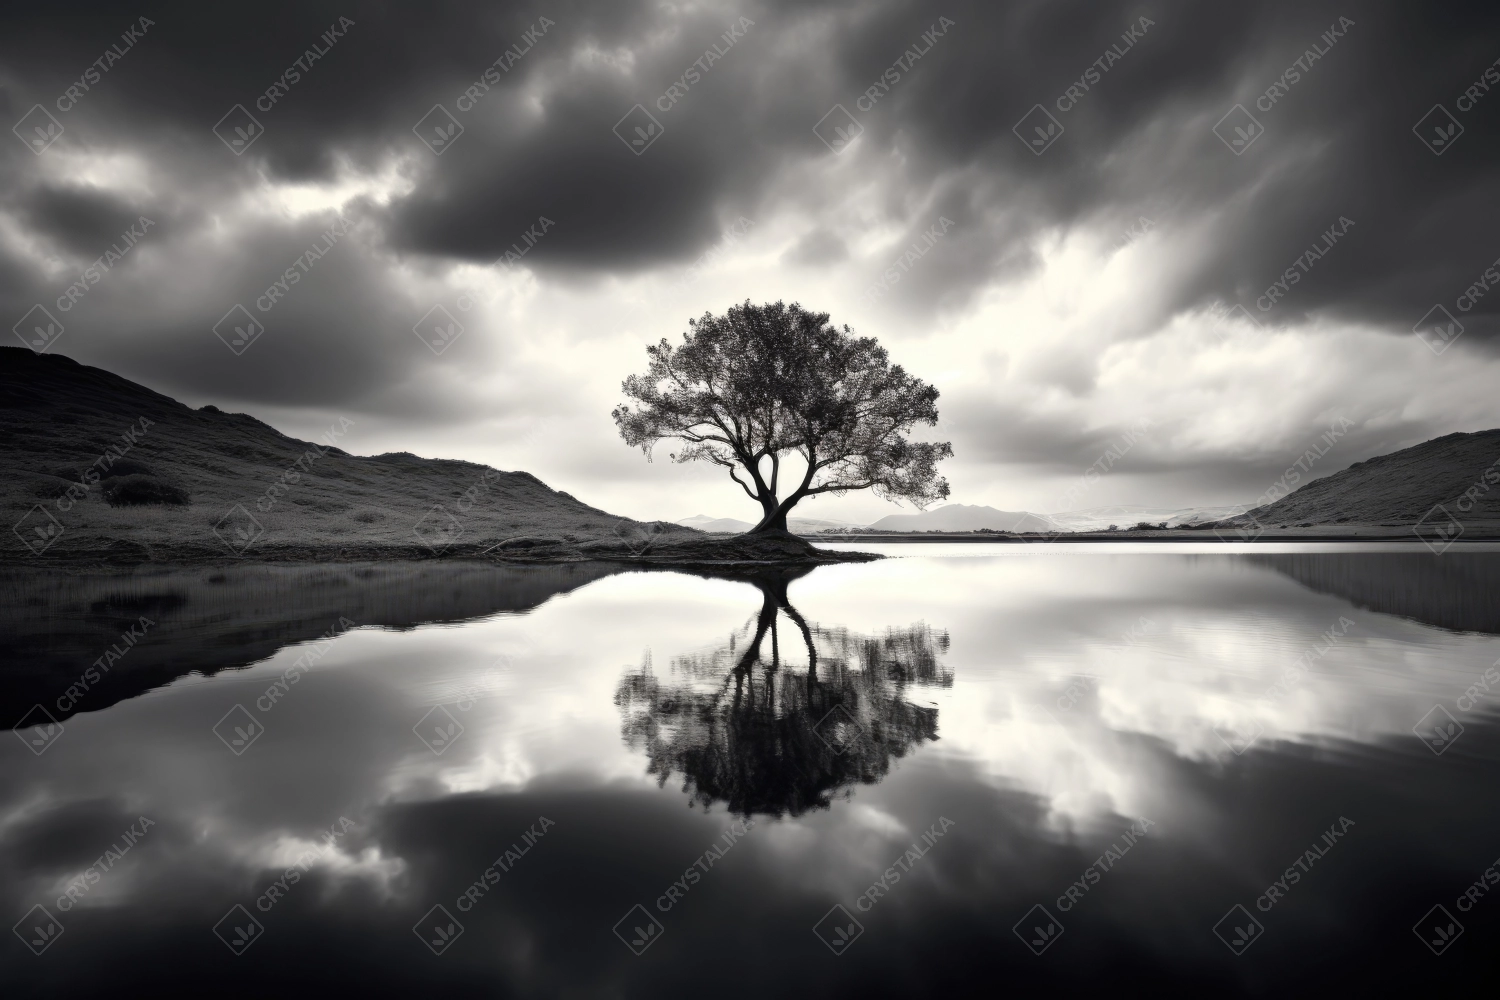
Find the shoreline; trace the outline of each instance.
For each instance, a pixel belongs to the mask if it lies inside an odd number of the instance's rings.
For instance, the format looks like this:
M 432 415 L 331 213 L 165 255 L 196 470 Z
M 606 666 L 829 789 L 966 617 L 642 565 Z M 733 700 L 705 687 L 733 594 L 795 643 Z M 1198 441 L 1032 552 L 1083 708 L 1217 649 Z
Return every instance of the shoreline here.
M 1237 545 L 1379 543 L 1435 547 L 1409 529 L 1363 526 L 1343 528 L 1269 529 L 1252 538 L 1225 537 L 1206 529 L 1034 534 L 946 532 L 762 536 L 727 535 L 667 536 L 636 544 L 618 538 L 569 540 L 534 536 L 507 540 L 499 546 L 455 543 L 435 551 L 416 543 L 321 544 L 317 542 L 259 545 L 240 555 L 207 543 L 161 545 L 122 539 L 80 549 L 47 551 L 36 555 L 13 552 L 0 557 L 0 571 L 50 570 L 80 572 L 142 568 L 268 566 L 367 563 L 401 563 L 413 566 L 456 564 L 514 567 L 606 562 L 625 567 L 714 571 L 758 571 L 873 561 L 885 556 L 847 548 L 858 545 L 986 544 L 1021 545 L 1124 543 Z M 1471 529 L 1448 543 L 1449 547 L 1500 542 L 1500 525 L 1485 524 Z
M 1212 531 L 1168 529 L 1154 532 L 1089 532 L 1046 534 L 954 533 L 851 534 L 840 536 L 802 536 L 822 544 L 860 543 L 865 544 L 942 542 L 1013 544 L 1029 544 L 1125 542 L 1256 544 L 1265 543 L 1318 542 L 1322 543 L 1403 542 L 1426 544 L 1425 539 L 1411 531 L 1374 531 L 1369 529 L 1334 533 L 1318 529 L 1297 531 L 1267 530 L 1253 538 L 1221 537 Z M 1500 542 L 1500 530 L 1486 533 L 1472 532 L 1461 536 L 1449 544 Z
M 872 561 L 885 558 L 875 553 L 821 548 L 797 536 L 770 537 L 712 536 L 686 537 L 673 536 L 635 543 L 617 539 L 586 539 L 575 542 L 557 538 L 524 537 L 481 548 L 479 543 L 449 545 L 436 550 L 416 544 L 388 543 L 325 545 L 314 543 L 255 546 L 242 555 L 208 544 L 151 545 L 127 539 L 86 549 L 56 550 L 27 555 L 12 552 L 0 557 L 0 572 L 39 570 L 69 571 L 239 567 L 369 563 L 397 563 L 415 566 L 456 565 L 490 565 L 503 568 L 608 563 L 626 567 L 718 571 L 757 571 Z

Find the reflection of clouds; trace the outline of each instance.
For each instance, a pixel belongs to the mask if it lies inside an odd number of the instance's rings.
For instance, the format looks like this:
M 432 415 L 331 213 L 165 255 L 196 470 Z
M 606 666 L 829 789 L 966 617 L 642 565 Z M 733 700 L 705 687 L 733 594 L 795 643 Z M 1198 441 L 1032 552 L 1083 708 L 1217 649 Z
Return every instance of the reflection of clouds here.
M 280 834 L 265 840 L 240 845 L 240 853 L 236 860 L 244 867 L 255 869 L 282 870 L 296 868 L 300 870 L 321 872 L 335 880 L 364 880 L 385 896 L 391 895 L 393 882 L 406 872 L 406 862 L 400 858 L 385 857 L 378 845 L 352 849 L 339 842 L 330 843 L 290 834 Z
M 1260 734 L 1250 752 L 1281 742 L 1320 745 L 1412 740 L 1411 727 L 1436 701 L 1452 702 L 1494 659 L 1500 640 L 1447 634 L 1413 622 L 1358 610 L 1339 598 L 1313 594 L 1279 575 L 1214 553 L 1186 559 L 1158 552 L 1105 555 L 1017 549 L 986 557 L 936 561 L 913 559 L 878 564 L 819 591 L 838 611 L 809 598 L 809 613 L 851 620 L 920 609 L 952 631 L 955 690 L 931 695 L 939 707 L 941 741 L 931 752 L 972 760 L 994 783 L 1035 794 L 1047 802 L 1053 824 L 1069 825 L 1111 813 L 1154 816 L 1164 798 L 1189 794 L 1170 788 L 1174 772 L 1151 745 L 1189 762 L 1224 762 L 1234 756 L 1214 728 Z M 1077 677 L 1090 680 L 1088 694 L 1064 709 L 1058 699 Z M 1143 614 L 1154 623 L 1150 631 L 1129 632 Z M 1303 673 L 1304 656 L 1326 646 Z M 1301 682 L 1286 684 L 1289 669 Z M 1330 645 L 1327 633 L 1345 633 Z
M 1436 702 L 1453 703 L 1500 652 L 1497 639 L 1441 632 L 1410 621 L 1356 610 L 1338 597 L 1314 594 L 1275 571 L 1213 552 L 1186 558 L 1157 551 L 1088 553 L 1054 546 L 936 560 L 902 549 L 884 563 L 826 568 L 792 583 L 790 598 L 807 620 L 837 622 L 849 635 L 884 636 L 892 625 L 921 619 L 953 637 L 941 660 L 954 685 L 909 687 L 906 698 L 935 712 L 938 741 L 920 743 L 878 784 L 859 784 L 830 810 L 758 827 L 753 841 L 772 858 L 818 862 L 814 881 L 832 888 L 867 882 L 869 870 L 948 807 L 919 797 L 934 773 L 950 790 L 980 779 L 1011 801 L 1033 802 L 1040 815 L 1017 811 L 1009 822 L 1025 828 L 1092 829 L 1119 813 L 1183 827 L 1216 809 L 1192 777 L 1236 762 L 1213 727 L 1263 727 L 1251 755 L 1283 745 L 1394 744 L 1427 754 L 1409 730 Z M 747 585 L 668 574 L 627 574 L 603 579 L 525 615 L 399 632 L 366 629 L 343 634 L 267 718 L 268 733 L 240 758 L 218 747 L 209 729 L 230 705 L 257 696 L 298 654 L 290 648 L 245 671 L 177 681 L 165 689 L 69 720 L 64 738 L 25 767 L 0 768 L 0 842 L 82 800 L 109 799 L 163 824 L 88 896 L 87 905 L 172 894 L 171 884 L 203 885 L 218 896 L 263 889 L 260 876 L 321 848 L 333 802 L 355 817 L 440 805 L 451 796 L 532 794 L 559 781 L 594 794 L 605 788 L 681 805 L 682 793 L 645 773 L 642 754 L 622 743 L 615 695 L 623 673 L 696 649 L 706 656 L 741 626 L 759 594 Z M 339 887 L 397 894 L 423 874 L 376 820 L 377 836 L 353 830 L 313 865 Z M 92 860 L 123 828 L 112 810 L 89 823 L 102 829 L 82 863 L 20 858 L 6 879 L 39 899 Z M 454 705 L 466 691 L 477 693 L 467 710 L 453 710 L 466 732 L 441 758 L 419 743 L 411 728 L 431 704 Z M 1356 624 L 1280 699 L 1264 697 L 1342 615 Z M 1077 677 L 1091 681 L 1066 709 L 1058 700 Z M 516 657 L 503 671 L 494 666 L 502 652 Z
M 498 743 L 491 740 L 486 742 L 484 752 L 458 766 L 445 768 L 436 778 L 444 791 L 450 794 L 519 791 L 538 775 L 522 741 L 508 740 Z
M 1092 648 L 1078 658 L 1077 671 L 1097 679 L 1097 709 L 1091 716 L 1086 702 L 1068 714 L 1075 728 L 1096 728 L 1147 735 L 1168 745 L 1179 756 L 1195 760 L 1222 758 L 1226 748 L 1213 732 L 1214 726 L 1244 732 L 1261 731 L 1260 740 L 1302 743 L 1370 742 L 1409 734 L 1411 725 L 1437 700 L 1448 700 L 1491 661 L 1495 641 L 1445 635 L 1419 625 L 1334 607 L 1326 619 L 1311 611 L 1300 620 L 1262 618 L 1252 622 L 1231 615 L 1205 621 L 1202 615 L 1137 645 L 1115 649 Z M 1336 630 L 1340 619 L 1349 623 L 1342 638 L 1323 646 L 1320 637 Z M 1309 603 L 1335 604 L 1330 598 Z
M 450 629 L 383 635 L 384 681 L 422 705 L 444 704 L 466 730 L 441 757 L 436 757 L 412 736 L 381 780 L 380 798 L 405 801 L 459 792 L 516 791 L 543 774 L 573 773 L 604 782 L 620 781 L 650 788 L 635 759 L 621 748 L 613 695 L 624 660 L 640 660 L 653 645 L 676 649 L 702 645 L 706 636 L 727 634 L 741 623 L 749 587 L 664 574 L 627 574 L 605 579 L 523 616 L 505 616 Z M 413 662 L 425 665 L 420 674 L 408 669 Z M 419 719 L 424 708 L 412 715 L 408 727 Z

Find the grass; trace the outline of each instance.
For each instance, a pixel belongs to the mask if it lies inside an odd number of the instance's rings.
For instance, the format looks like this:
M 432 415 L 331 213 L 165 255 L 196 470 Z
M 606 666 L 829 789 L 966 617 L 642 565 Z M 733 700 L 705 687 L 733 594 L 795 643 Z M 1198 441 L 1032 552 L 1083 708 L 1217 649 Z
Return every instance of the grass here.
M 595 558 L 657 563 L 677 556 L 697 560 L 802 558 L 789 548 L 711 538 L 689 527 L 618 517 L 554 489 L 527 472 L 505 471 L 465 461 L 423 458 L 402 452 L 370 456 L 352 455 L 326 440 L 316 444 L 290 438 L 253 417 L 208 406 L 196 410 L 108 372 L 79 365 L 65 357 L 0 346 L 0 491 L 10 522 L 21 526 L 0 551 L 9 563 L 92 561 L 124 563 L 241 559 L 279 561 L 499 556 L 539 562 Z M 50 514 L 63 530 L 40 557 L 19 539 Z M 238 554 L 224 538 L 239 544 L 250 537 L 250 546 Z

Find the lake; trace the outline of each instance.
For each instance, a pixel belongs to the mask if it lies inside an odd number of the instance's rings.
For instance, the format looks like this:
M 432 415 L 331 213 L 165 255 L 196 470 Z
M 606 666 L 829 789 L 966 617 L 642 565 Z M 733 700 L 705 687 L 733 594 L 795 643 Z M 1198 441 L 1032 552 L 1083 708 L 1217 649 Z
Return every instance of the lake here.
M 206 985 L 215 995 L 512 996 L 955 996 L 978 988 L 1116 992 L 1169 986 L 1208 995 L 1293 995 L 1455 985 L 1483 974 L 1500 915 L 1499 870 L 1500 546 L 1459 546 L 1440 557 L 1408 545 L 906 545 L 888 546 L 889 560 L 738 580 L 590 565 L 520 569 L 452 565 L 189 570 L 122 577 L 7 575 L 5 707 L 18 726 L 0 745 L 0 894 L 16 928 L 0 958 L 9 995 L 51 996 Z

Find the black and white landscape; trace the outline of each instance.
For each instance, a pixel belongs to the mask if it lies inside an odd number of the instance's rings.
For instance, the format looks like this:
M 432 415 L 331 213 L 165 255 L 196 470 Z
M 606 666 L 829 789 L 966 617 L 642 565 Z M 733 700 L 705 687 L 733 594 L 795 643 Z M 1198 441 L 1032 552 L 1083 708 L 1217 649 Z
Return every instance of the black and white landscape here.
M 35 6 L 0 13 L 0 292 L 11 340 L 0 351 L 0 725 L 0 909 L 11 913 L 0 975 L 9 995 L 674 996 L 1261 995 L 1410 995 L 1483 986 L 1500 920 L 1500 658 L 1500 241 L 1500 10 L 1481 4 L 1010 0 L 612 1 L 312 3 Z

